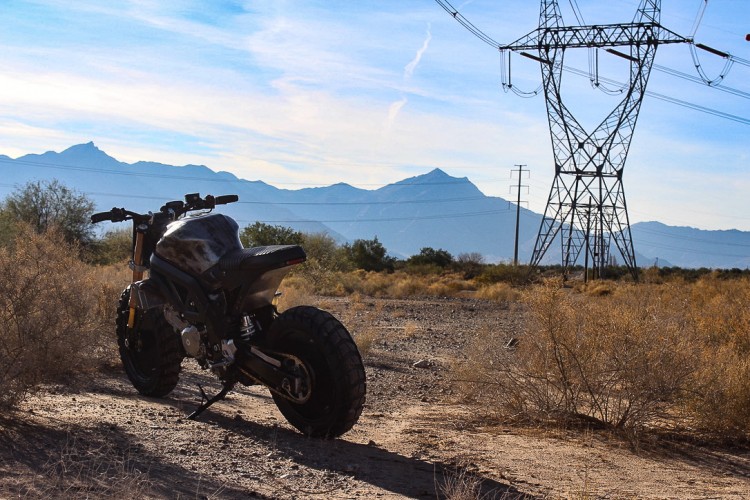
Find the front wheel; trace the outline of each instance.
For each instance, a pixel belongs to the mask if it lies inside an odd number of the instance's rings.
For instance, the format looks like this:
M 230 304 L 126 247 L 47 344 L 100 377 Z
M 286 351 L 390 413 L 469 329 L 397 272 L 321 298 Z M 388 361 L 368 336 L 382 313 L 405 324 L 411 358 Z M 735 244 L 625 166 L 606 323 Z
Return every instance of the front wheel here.
M 290 354 L 302 361 L 309 375 L 311 387 L 310 397 L 303 403 L 294 402 L 276 393 L 272 393 L 275 402 L 280 411 L 292 425 L 308 436 L 332 438 L 339 436 L 350 430 L 357 421 L 364 405 L 366 389 L 365 374 L 361 356 L 351 336 L 344 326 L 331 314 L 310 306 L 299 306 L 286 311 L 274 320 L 269 331 L 269 344 L 274 351 Z
M 182 358 L 178 336 L 164 318 L 160 310 L 152 310 L 145 313 L 137 311 L 134 327 L 128 329 L 130 287 L 122 293 L 118 307 L 116 327 L 119 351 L 124 368 L 129 379 L 138 392 L 146 396 L 161 397 L 170 393 L 175 387 L 178 381 Z

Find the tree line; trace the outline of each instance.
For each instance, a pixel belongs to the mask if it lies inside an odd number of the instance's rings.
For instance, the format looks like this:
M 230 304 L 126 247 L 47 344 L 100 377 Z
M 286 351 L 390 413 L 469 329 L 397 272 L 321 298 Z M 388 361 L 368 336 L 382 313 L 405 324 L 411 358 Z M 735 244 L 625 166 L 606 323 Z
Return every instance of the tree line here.
M 26 224 L 38 233 L 43 233 L 53 227 L 57 228 L 67 242 L 79 245 L 86 260 L 98 264 L 107 264 L 126 259 L 130 253 L 132 242 L 130 229 L 112 230 L 98 237 L 90 218 L 96 206 L 91 199 L 55 180 L 47 181 L 42 180 L 30 182 L 11 193 L 0 204 L 0 244 L 7 246 L 15 240 L 20 222 Z M 444 270 L 459 265 L 466 267 L 484 264 L 480 253 L 462 254 L 455 258 L 446 250 L 427 247 L 421 249 L 419 253 L 403 260 L 389 255 L 387 250 L 377 237 L 340 243 L 325 233 L 304 233 L 285 226 L 257 222 L 242 229 L 240 233 L 240 239 L 245 247 L 290 244 L 302 245 L 308 255 L 308 259 L 327 269 L 343 271 L 357 269 L 368 271 L 387 272 L 406 267 L 428 270 Z
M 477 278 L 481 281 L 492 282 L 505 281 L 514 284 L 524 283 L 533 278 L 528 267 L 486 263 L 482 255 L 476 252 L 464 253 L 454 256 L 446 250 L 423 247 L 419 253 L 404 259 L 391 256 L 376 235 L 371 239 L 357 239 L 352 242 L 338 242 L 325 233 L 304 233 L 289 227 L 257 222 L 240 230 L 240 239 L 245 247 L 285 244 L 300 244 L 309 256 L 306 267 L 320 272 L 361 270 L 379 272 L 402 270 L 424 274 L 451 271 L 460 272 L 466 279 Z M 111 264 L 125 260 L 131 255 L 132 239 L 130 227 L 112 230 L 98 236 L 89 218 L 96 208 L 94 202 L 85 195 L 55 180 L 30 182 L 18 188 L 0 202 L 0 247 L 11 245 L 15 240 L 22 224 L 41 234 L 54 226 L 67 242 L 78 245 L 82 259 L 91 264 Z M 693 282 L 711 273 L 724 280 L 750 275 L 750 269 L 717 270 L 704 268 L 698 269 L 686 269 L 675 267 L 645 269 L 649 281 L 681 279 Z M 607 268 L 606 278 L 618 280 L 625 277 L 629 271 L 623 266 Z M 560 275 L 561 267 L 553 265 L 537 268 L 537 274 L 547 272 Z M 569 272 L 583 272 L 582 266 L 574 266 Z

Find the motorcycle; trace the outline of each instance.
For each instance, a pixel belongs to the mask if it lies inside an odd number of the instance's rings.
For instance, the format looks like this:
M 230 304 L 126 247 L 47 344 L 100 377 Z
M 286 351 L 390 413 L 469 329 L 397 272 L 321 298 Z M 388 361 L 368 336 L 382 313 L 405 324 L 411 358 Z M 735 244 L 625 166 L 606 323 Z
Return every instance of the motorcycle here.
M 299 245 L 279 245 L 244 248 L 239 238 L 239 226 L 231 217 L 213 212 L 215 206 L 239 201 L 236 195 L 202 197 L 197 193 L 186 195 L 184 200 L 168 201 L 158 212 L 142 214 L 119 208 L 91 215 L 92 223 L 132 221 L 133 233 L 132 258 L 129 263 L 133 282 L 121 293 L 116 316 L 116 333 L 120 356 L 127 376 L 140 394 L 155 397 L 167 396 L 177 386 L 183 358 L 194 358 L 201 368 L 213 372 L 222 383 L 221 391 L 209 398 L 200 386 L 201 404 L 188 418 L 194 419 L 214 403 L 224 398 L 238 382 L 246 386 L 260 384 L 268 388 L 276 405 L 289 423 L 308 436 L 333 438 L 346 433 L 358 420 L 365 400 L 366 382 L 361 356 L 350 334 L 340 321 L 329 313 L 311 306 L 298 306 L 279 313 L 274 304 L 279 284 L 293 266 L 305 262 L 306 254 Z

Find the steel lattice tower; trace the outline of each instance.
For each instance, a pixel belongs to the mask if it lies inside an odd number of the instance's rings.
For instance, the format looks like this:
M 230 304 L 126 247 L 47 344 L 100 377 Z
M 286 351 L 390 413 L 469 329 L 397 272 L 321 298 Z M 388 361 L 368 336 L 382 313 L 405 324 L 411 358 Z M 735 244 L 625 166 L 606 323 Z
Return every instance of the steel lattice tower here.
M 563 266 L 566 270 L 578 260 L 581 250 L 585 251 L 587 265 L 590 256 L 594 271 L 600 273 L 610 260 L 610 247 L 613 240 L 631 274 L 637 279 L 637 269 L 622 179 L 627 155 L 658 44 L 685 42 L 689 40 L 659 25 L 661 0 L 642 0 L 632 22 L 623 24 L 564 26 L 557 0 L 541 0 L 539 28 L 499 50 L 517 51 L 540 62 L 553 151 L 555 175 L 531 259 L 531 266 L 537 266 L 557 235 L 561 236 Z M 630 81 L 620 102 L 593 131 L 587 132 L 563 103 L 561 93 L 561 84 L 565 51 L 572 48 L 603 48 L 630 61 Z M 629 47 L 629 53 L 618 52 L 612 47 Z M 524 51 L 537 51 L 537 57 Z

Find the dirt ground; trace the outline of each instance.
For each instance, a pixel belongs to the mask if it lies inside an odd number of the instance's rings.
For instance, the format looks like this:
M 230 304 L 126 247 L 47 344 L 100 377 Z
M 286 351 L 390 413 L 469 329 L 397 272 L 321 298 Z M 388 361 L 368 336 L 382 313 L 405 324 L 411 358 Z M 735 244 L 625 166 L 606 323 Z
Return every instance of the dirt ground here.
M 711 448 L 682 442 L 643 443 L 638 448 L 604 431 L 570 431 L 562 429 L 531 429 L 485 423 L 474 408 L 464 405 L 451 382 L 450 363 L 461 358 L 461 350 L 472 331 L 483 328 L 499 329 L 512 337 L 520 329 L 522 313 L 492 302 L 469 299 L 390 300 L 356 299 L 318 299 L 318 305 L 338 315 L 355 335 L 369 335 L 375 341 L 365 354 L 368 398 L 359 423 L 344 437 L 330 441 L 305 438 L 285 422 L 265 389 L 239 387 L 193 422 L 184 417 L 199 403 L 198 383 L 209 393 L 218 390 L 218 383 L 191 360 L 185 360 L 180 385 L 167 399 L 139 397 L 119 368 L 64 386 L 49 387 L 0 420 L 0 498 L 304 498 L 337 499 L 444 498 L 458 487 L 478 486 L 471 498 L 615 498 L 733 499 L 750 498 L 750 449 Z M 453 491 L 451 498 L 466 498 Z

